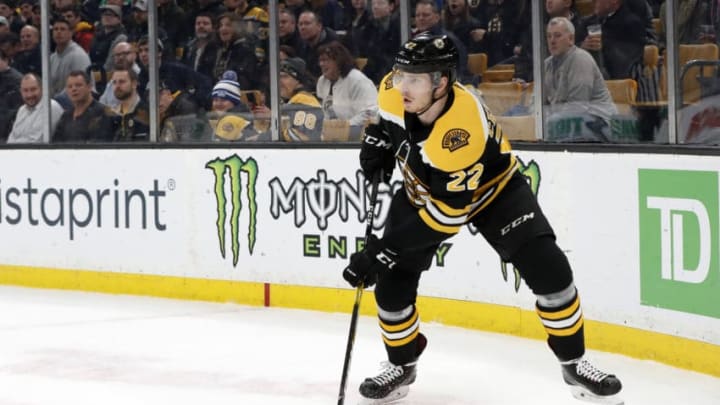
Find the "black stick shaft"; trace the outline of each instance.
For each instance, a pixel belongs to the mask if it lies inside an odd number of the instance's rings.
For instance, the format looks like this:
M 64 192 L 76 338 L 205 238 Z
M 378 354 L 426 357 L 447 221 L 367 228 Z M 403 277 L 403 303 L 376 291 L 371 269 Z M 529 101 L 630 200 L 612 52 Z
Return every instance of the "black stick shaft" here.
M 356 289 L 355 299 L 352 312 L 346 349 L 338 399 L 338 405 L 344 405 L 347 379 L 349 372 L 350 365 L 356 332 L 360 304 L 364 288 L 361 283 Z M 369 210 L 367 214 L 367 224 L 365 234 L 365 244 L 367 244 L 369 237 L 372 233 L 374 217 L 374 210 L 376 205 L 380 174 L 376 173 L 372 180 L 370 203 Z

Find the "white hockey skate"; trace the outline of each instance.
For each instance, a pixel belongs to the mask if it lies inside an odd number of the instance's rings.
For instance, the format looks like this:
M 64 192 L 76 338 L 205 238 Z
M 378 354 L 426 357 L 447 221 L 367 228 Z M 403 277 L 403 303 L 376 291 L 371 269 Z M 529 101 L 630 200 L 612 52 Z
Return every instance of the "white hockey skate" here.
M 610 405 L 623 405 L 624 401 L 617 395 L 622 388 L 621 382 L 615 375 L 606 373 L 599 370 L 586 360 L 581 359 L 562 364 L 562 373 L 564 381 L 570 386 L 571 392 L 574 397 L 581 400 L 591 402 Z

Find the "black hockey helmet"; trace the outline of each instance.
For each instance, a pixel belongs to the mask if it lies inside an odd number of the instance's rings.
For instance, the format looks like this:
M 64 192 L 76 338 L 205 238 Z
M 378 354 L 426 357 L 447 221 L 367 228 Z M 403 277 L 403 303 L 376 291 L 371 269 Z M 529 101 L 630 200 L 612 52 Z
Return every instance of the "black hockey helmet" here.
M 456 69 L 459 57 L 458 51 L 452 40 L 446 35 L 435 35 L 429 32 L 423 32 L 405 43 L 395 57 L 395 69 L 411 73 L 425 73 L 440 72 L 449 77 L 451 83 L 455 81 L 456 75 Z

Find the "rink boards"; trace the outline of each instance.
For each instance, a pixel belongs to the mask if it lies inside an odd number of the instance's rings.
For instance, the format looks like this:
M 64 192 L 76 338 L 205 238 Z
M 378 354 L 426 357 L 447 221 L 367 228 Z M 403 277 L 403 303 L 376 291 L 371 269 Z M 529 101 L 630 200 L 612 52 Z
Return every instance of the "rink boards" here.
M 152 150 L 0 150 L 0 239 L 3 245 L 0 268 L 0 283 L 7 284 L 145 295 L 349 312 L 355 295 L 340 278 L 341 269 L 362 240 L 367 201 L 362 174 L 357 169 L 357 150 L 222 149 Z M 573 267 L 584 308 L 589 346 L 720 376 L 720 182 L 718 158 L 708 156 L 520 151 L 521 169 L 535 191 Z M 466 228 L 439 248 L 432 269 L 422 276 L 419 305 L 422 320 L 539 338 L 545 335 L 534 313 L 534 296 L 473 230 Z M 384 186 L 380 192 L 375 231 L 381 233 L 392 191 Z M 373 300 L 367 295 L 362 304 L 363 314 L 374 314 Z M 401 187 L 396 173 L 393 189 Z

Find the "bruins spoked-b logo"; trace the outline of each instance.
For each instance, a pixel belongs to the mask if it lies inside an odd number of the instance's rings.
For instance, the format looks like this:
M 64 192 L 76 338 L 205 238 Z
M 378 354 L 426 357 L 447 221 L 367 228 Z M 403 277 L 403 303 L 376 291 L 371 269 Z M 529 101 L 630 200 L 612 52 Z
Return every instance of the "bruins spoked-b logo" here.
M 466 130 L 458 128 L 450 130 L 444 134 L 442 141 L 442 147 L 451 151 L 449 152 L 453 152 L 462 147 L 468 145 L 469 141 L 470 134 Z
M 240 245 L 240 222 L 241 214 L 247 214 L 248 227 L 247 232 L 247 245 L 248 251 L 252 255 L 256 237 L 257 206 L 256 199 L 256 185 L 258 173 L 258 164 L 252 157 L 244 160 L 236 155 L 223 159 L 217 158 L 207 163 L 205 167 L 211 170 L 214 174 L 214 193 L 216 201 L 217 213 L 216 225 L 222 258 L 226 258 L 226 222 L 228 218 L 228 199 L 225 193 L 230 192 L 229 222 L 230 228 L 231 248 L 233 256 L 233 266 L 237 265 L 239 257 Z M 243 208 L 243 200 L 247 201 L 247 208 Z M 226 187 L 226 179 L 230 181 Z M 242 197 L 245 191 L 246 196 Z

